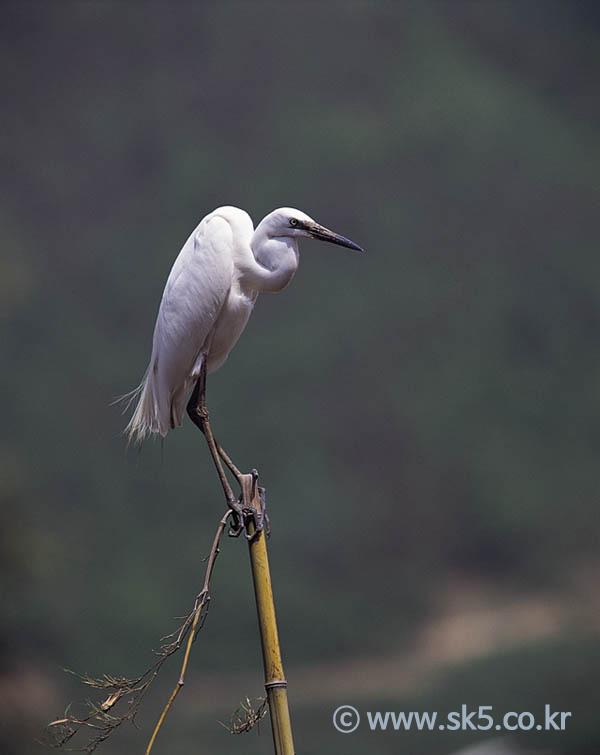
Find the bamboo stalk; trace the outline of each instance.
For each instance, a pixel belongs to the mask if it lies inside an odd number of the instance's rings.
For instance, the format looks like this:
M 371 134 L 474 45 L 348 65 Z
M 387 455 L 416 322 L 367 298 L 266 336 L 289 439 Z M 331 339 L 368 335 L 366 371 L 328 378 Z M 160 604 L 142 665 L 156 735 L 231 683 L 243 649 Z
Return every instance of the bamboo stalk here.
M 284 676 L 277 626 L 265 534 L 262 530 L 258 536 L 249 542 L 249 550 L 263 655 L 266 691 L 269 705 L 274 745 L 276 755 L 295 755 L 287 694 L 287 683 Z M 261 506 L 256 475 L 249 474 L 241 476 L 240 480 L 245 501 L 259 512 Z M 248 522 L 248 531 L 251 536 L 255 531 L 254 522 Z

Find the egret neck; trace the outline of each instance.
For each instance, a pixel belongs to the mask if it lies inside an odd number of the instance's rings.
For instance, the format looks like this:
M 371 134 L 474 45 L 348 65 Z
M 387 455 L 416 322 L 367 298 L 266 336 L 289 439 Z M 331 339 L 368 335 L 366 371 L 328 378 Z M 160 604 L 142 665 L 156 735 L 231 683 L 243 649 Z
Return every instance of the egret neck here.
M 260 293 L 265 292 L 277 292 L 283 290 L 290 282 L 298 267 L 299 257 L 298 238 L 286 236 L 276 237 L 269 236 L 260 223 L 253 235 L 250 244 L 252 255 L 252 260 L 247 260 L 243 267 L 241 279 L 242 284 Z

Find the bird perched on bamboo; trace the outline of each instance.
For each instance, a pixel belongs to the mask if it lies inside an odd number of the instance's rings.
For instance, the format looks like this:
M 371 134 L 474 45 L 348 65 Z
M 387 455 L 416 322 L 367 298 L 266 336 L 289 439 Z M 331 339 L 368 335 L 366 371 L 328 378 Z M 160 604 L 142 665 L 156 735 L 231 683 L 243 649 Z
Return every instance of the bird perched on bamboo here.
M 299 210 L 291 208 L 279 208 L 268 214 L 255 229 L 249 215 L 239 208 L 226 206 L 218 208 L 203 218 L 187 240 L 174 263 L 166 283 L 155 325 L 151 358 L 142 382 L 127 398 L 137 404 L 125 431 L 130 439 L 141 443 L 149 434 L 158 433 L 164 437 L 169 430 L 181 426 L 186 408 L 190 418 L 206 437 L 230 506 L 242 519 L 242 514 L 221 466 L 221 458 L 239 480 L 239 471 L 212 435 L 205 402 L 206 376 L 224 363 L 246 326 L 258 294 L 279 292 L 289 284 L 299 264 L 298 242 L 302 238 L 318 239 L 360 251 L 361 247 L 352 241 L 327 229 Z

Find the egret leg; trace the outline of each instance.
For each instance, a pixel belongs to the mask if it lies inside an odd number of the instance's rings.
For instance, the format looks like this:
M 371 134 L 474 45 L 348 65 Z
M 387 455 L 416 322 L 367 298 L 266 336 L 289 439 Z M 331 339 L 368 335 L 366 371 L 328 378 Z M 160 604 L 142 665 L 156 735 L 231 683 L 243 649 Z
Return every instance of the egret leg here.
M 201 369 L 200 375 L 187 406 L 187 412 L 191 419 L 207 438 L 210 448 L 210 442 L 205 431 L 207 425 L 210 435 L 213 435 L 209 423 L 208 412 L 206 405 L 206 360 L 204 360 Z M 242 474 L 225 450 L 213 436 L 214 445 L 219 455 L 236 479 L 239 485 Z M 197 421 L 191 414 L 194 410 L 194 406 L 196 411 L 201 411 L 206 418 L 205 424 Z
M 240 471 L 220 444 L 215 440 L 216 446 L 217 449 L 221 458 L 225 463 L 238 482 L 239 484 L 242 473 Z
M 241 473 L 214 438 L 210 424 L 208 411 L 206 405 L 206 361 L 204 361 L 201 371 L 187 406 L 187 413 L 194 424 L 201 430 L 207 441 L 228 505 L 234 513 L 235 522 L 230 529 L 229 534 L 233 536 L 238 536 L 244 528 L 244 517 L 248 512 L 242 501 L 236 498 L 225 474 L 221 461 L 222 457 L 226 464 L 239 481 Z

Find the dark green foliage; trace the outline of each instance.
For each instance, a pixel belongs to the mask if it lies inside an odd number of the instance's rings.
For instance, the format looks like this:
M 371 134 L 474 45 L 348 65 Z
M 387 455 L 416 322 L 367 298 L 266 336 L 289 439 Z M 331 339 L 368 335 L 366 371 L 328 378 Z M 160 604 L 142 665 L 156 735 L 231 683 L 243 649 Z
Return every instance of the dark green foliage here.
M 402 648 L 432 612 L 450 573 L 480 580 L 493 592 L 563 591 L 572 573 L 597 554 L 598 458 L 600 454 L 600 269 L 598 217 L 600 25 L 593 4 L 513 3 L 362 4 L 312 3 L 131 4 L 99 3 L 4 4 L 0 51 L 3 79 L 0 305 L 3 324 L 1 507 L 5 613 L 2 630 L 6 668 L 32 664 L 57 681 L 61 664 L 89 674 L 136 674 L 148 664 L 150 650 L 191 606 L 222 503 L 209 455 L 193 426 L 126 455 L 120 433 L 125 419 L 108 402 L 138 384 L 149 358 L 153 321 L 166 275 L 183 241 L 202 216 L 220 203 L 240 205 L 257 220 L 277 205 L 296 206 L 366 247 L 366 256 L 305 242 L 300 271 L 284 295 L 261 298 L 245 335 L 222 370 L 209 379 L 208 401 L 216 433 L 242 468 L 257 466 L 266 485 L 274 535 L 270 546 L 284 653 L 289 664 Z M 211 614 L 195 652 L 197 669 L 256 668 L 260 660 L 246 553 L 242 543 L 226 543 L 215 573 Z M 303 735 L 303 751 L 325 751 Z

